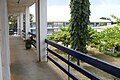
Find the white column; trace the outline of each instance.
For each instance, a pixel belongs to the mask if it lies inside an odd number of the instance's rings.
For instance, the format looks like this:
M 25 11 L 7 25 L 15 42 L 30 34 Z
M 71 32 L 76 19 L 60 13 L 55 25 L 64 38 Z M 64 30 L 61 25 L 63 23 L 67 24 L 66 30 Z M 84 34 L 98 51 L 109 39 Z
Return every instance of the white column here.
M 0 80 L 3 80 L 3 75 L 2 75 L 2 58 L 1 58 L 1 53 L 0 53 Z M 0 52 L 1 52 L 1 45 L 0 45 Z M 0 36 L 0 38 L 2 37 Z M 2 42 L 0 41 L 0 42 Z M 0 44 L 2 44 L 0 43 Z M 1 33 L 1 32 L 0 32 Z
M 2 36 L 1 33 L 2 35 L 1 23 L 2 25 L 1 21 L 1 17 L 0 15 L 0 80 L 3 80 L 2 71 L 2 56 L 1 55 L 2 55 L 1 51 L 2 53 L 1 49 L 2 43 L 2 39 L 1 41 Z M 0 6 L 1 8 L 1 4 Z M 1 10 L 1 9 L 0 8 L 0 10 Z M 0 14 L 1 15 L 1 12 Z
M 30 18 L 29 7 L 26 7 L 25 15 L 26 13 L 25 18 L 26 23 L 25 21 L 26 27 L 26 39 L 30 38 L 29 37 L 28 32 L 30 32 Z
M 23 13 L 20 13 L 20 34 L 22 38 L 22 34 L 23 26 Z
M 36 0 L 36 18 L 37 32 L 37 55 L 38 61 L 47 61 L 47 56 L 46 53 L 47 55 L 45 40 L 47 37 L 47 0 Z
M 1 80 L 10 80 L 10 58 L 9 43 L 9 33 L 8 26 L 9 28 L 8 23 L 8 19 L 7 4 L 7 0 L 0 0 L 0 30 L 1 28 L 0 33 L 1 36 L 0 37 L 1 44 L 0 42 L 1 49 L 1 53 L 0 51 L 2 62 L 2 71 L 3 79 L 0 79 Z
M 17 33 L 19 36 L 20 32 L 20 16 L 18 14 L 17 19 Z

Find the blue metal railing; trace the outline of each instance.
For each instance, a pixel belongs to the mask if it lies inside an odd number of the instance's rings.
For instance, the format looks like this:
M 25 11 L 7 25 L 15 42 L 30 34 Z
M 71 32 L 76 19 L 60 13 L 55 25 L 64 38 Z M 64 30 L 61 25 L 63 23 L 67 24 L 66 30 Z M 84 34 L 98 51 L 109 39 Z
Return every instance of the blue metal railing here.
M 74 57 L 87 63 L 93 66 L 106 72 L 116 77 L 120 78 L 120 67 L 116 66 L 101 60 L 85 54 L 74 50 L 68 48 L 55 43 L 56 42 L 53 42 L 49 40 L 46 39 L 45 42 L 50 45 L 66 53 L 67 54 L 68 54 Z M 81 67 L 77 65 L 70 61 L 69 61 L 61 56 L 59 54 L 52 50 L 47 47 L 47 50 L 54 55 L 66 63 L 70 66 L 78 71 L 87 77 L 93 80 L 101 80 L 99 77 L 95 75 Z M 59 67 L 61 65 L 57 63 L 56 64 L 55 60 L 48 55 L 48 59 L 49 59 Z M 73 75 L 69 72 L 65 72 L 67 71 L 62 69 L 62 71 L 63 71 L 69 76 L 73 79 L 74 79 L 72 76 L 70 75 Z M 75 79 L 76 80 L 80 80 L 76 78 Z M 73 76 L 75 77 L 74 74 Z M 60 68 L 61 70 L 61 67 Z
M 26 36 L 25 31 L 25 30 L 22 30 L 22 37 L 25 38 L 25 34 Z
M 36 49 L 36 34 L 34 34 L 30 32 L 27 33 L 32 37 L 32 44 Z M 23 39 L 24 38 L 25 38 L 26 35 L 25 30 L 22 30 Z
M 31 35 L 34 37 L 37 37 L 35 36 L 37 35 L 30 32 L 27 33 Z
M 70 72 L 69 67 L 72 67 L 73 68 L 87 77 L 92 80 L 101 80 L 101 78 L 100 78 L 94 74 L 85 69 L 80 66 L 75 64 L 75 63 L 71 61 L 69 56 L 75 57 L 75 58 L 85 62 L 95 67 L 108 73 L 118 78 L 120 78 L 120 67 L 118 66 L 116 66 L 104 61 L 88 55 L 74 50 L 60 45 L 54 42 L 47 39 L 45 39 L 45 43 L 46 41 L 47 45 L 50 45 L 66 53 L 67 55 L 68 53 L 68 59 L 65 58 L 60 55 L 58 55 L 60 54 L 52 50 L 47 46 L 47 51 L 55 56 L 67 64 L 68 64 L 68 70 L 66 69 L 62 66 L 55 60 L 51 57 L 52 56 L 47 55 L 47 58 L 51 61 L 64 72 L 71 78 L 74 80 L 81 80 L 78 78 Z M 36 37 L 36 35 L 29 32 L 30 35 L 34 37 Z M 36 48 L 36 45 L 35 46 Z
M 32 38 L 32 44 L 36 49 L 36 34 L 34 34 L 30 32 L 28 32 L 29 36 L 30 34 Z

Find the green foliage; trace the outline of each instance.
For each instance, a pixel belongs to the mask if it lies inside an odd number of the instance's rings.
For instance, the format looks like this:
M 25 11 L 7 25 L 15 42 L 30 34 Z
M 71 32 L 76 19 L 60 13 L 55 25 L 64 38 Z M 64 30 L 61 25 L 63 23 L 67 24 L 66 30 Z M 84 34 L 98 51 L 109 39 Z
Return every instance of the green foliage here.
M 88 46 L 95 47 L 95 48 L 99 48 L 99 50 L 103 52 L 112 56 L 120 56 L 120 52 L 115 50 L 116 47 L 118 46 L 119 47 L 118 43 L 120 42 L 120 29 L 118 27 L 114 27 L 112 28 L 108 28 L 100 32 L 97 32 L 91 29 L 89 29 L 89 36 L 90 36 L 88 40 Z
M 62 31 L 58 32 L 54 32 L 52 35 L 48 36 L 48 39 L 52 40 L 56 42 L 62 42 L 63 45 L 66 46 L 70 45 L 70 41 L 71 43 L 70 39 L 70 35 L 68 30 L 70 29 L 67 27 L 65 27 L 61 26 L 60 29 Z
M 89 46 L 96 47 L 96 45 L 99 41 L 98 42 L 99 35 L 98 37 L 99 33 L 98 34 L 97 30 L 91 28 L 93 27 L 89 26 L 88 27 L 88 32 L 87 45 Z
M 88 46 L 94 47 L 99 49 L 100 51 L 104 52 L 104 53 L 109 55 L 112 56 L 116 57 L 120 57 L 120 29 L 118 27 L 108 28 L 100 32 L 95 31 L 97 30 L 91 29 L 93 28 L 89 26 L 87 29 L 88 29 L 87 45 Z M 67 27 L 60 27 L 61 31 L 62 32 L 56 32 L 52 34 L 54 35 L 49 36 L 49 39 L 57 42 L 62 42 L 62 44 L 66 46 L 70 45 L 71 41 L 70 33 L 69 32 L 69 28 Z M 119 49 L 118 51 L 116 48 L 117 46 Z
M 109 51 L 104 51 L 105 54 L 115 57 L 120 57 L 120 52 L 116 51 L 114 53 Z
M 105 42 L 104 46 L 107 48 L 114 48 L 116 46 L 116 42 L 117 44 L 120 40 L 120 31 L 118 27 L 112 27 L 114 28 L 110 28 L 106 29 L 100 33 L 101 39 L 100 40 L 101 42 Z
M 10 28 L 17 28 L 17 16 L 15 15 L 10 15 L 9 14 L 8 19 L 11 24 L 10 23 Z M 30 24 L 34 23 L 33 22 L 33 20 L 32 20 L 34 16 L 32 15 L 34 14 L 30 14 Z M 24 24 L 25 22 L 25 13 L 23 18 L 24 20 Z
M 120 26 L 120 18 L 116 17 L 115 15 L 111 15 L 111 17 L 115 19 L 117 23 L 118 26 Z
M 34 15 L 32 14 L 30 14 L 30 24 L 34 23 L 33 22 L 33 19 Z
M 70 26 L 69 24 L 70 28 L 70 32 L 71 38 L 72 43 L 71 41 L 71 47 L 76 50 L 84 53 L 87 53 L 86 47 L 86 43 L 88 34 L 87 28 L 89 27 L 87 27 L 89 23 L 90 9 L 90 5 L 89 0 L 71 0 L 70 4 L 71 12 Z
M 104 26 L 106 24 L 103 22 L 101 23 L 99 23 L 98 26 Z
M 69 27 L 68 27 L 61 26 L 59 27 L 61 31 L 69 32 Z
M 10 23 L 10 28 L 16 28 L 17 26 L 17 16 L 10 15 L 9 14 L 8 19 Z
M 34 15 L 32 14 L 30 14 L 30 24 L 32 24 L 33 23 L 33 19 Z M 25 23 L 25 14 L 23 14 L 23 22 Z M 23 25 L 25 26 L 25 24 Z

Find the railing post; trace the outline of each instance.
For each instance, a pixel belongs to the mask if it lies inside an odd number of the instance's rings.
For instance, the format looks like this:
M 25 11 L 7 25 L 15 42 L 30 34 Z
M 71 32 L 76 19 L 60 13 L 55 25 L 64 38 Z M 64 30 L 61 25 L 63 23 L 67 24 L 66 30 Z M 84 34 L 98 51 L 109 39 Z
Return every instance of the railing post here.
M 80 65 L 80 61 L 81 60 L 77 59 L 77 65 L 81 66 Z
M 48 50 L 47 52 L 47 56 L 48 56 Z M 47 57 L 47 62 L 48 62 L 48 58 Z M 47 47 L 48 49 L 48 45 L 47 43 Z M 46 48 L 46 50 L 47 50 L 47 49 Z
M 68 61 L 70 61 L 70 55 L 68 53 Z M 68 72 L 70 72 L 70 66 L 68 64 Z M 68 80 L 70 80 L 70 77 L 68 75 Z

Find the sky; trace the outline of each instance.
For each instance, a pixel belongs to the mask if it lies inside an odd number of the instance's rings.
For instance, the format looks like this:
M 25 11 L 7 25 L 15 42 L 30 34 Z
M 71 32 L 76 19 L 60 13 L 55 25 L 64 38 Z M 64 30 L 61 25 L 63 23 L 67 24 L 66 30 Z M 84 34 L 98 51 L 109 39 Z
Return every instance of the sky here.
M 120 17 L 120 0 L 90 0 L 90 5 L 91 3 L 90 7 L 91 13 L 90 20 L 93 21 L 100 18 L 101 17 L 105 17 L 110 18 L 110 15 L 113 14 L 118 17 Z M 69 21 L 70 17 L 70 10 L 69 6 L 70 0 L 47 0 L 47 20 L 50 21 Z M 35 14 L 34 7 L 35 9 L 35 5 L 33 5 L 30 9 L 30 13 Z

